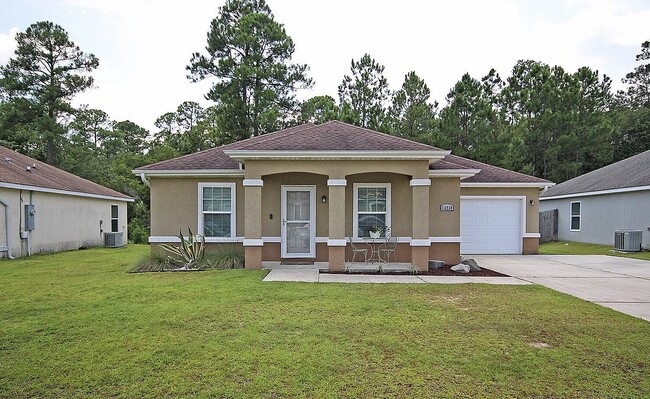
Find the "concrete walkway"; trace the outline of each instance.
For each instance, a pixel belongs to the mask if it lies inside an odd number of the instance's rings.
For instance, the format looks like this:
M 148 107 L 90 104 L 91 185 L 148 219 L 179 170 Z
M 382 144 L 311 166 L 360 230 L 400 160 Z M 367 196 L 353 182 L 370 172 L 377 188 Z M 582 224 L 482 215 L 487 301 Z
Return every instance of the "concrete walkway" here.
M 457 276 L 433 276 L 411 275 L 392 275 L 388 274 L 382 275 L 340 274 L 334 274 L 320 273 L 320 266 L 290 266 L 272 266 L 264 267 L 272 270 L 262 281 L 268 282 L 273 281 L 300 282 L 343 283 L 400 283 L 421 284 L 426 283 L 449 284 L 472 283 L 496 284 L 509 285 L 527 285 L 532 283 L 525 280 L 512 277 L 479 277 Z
M 650 322 L 650 261 L 602 255 L 583 256 L 575 255 L 539 255 L 533 256 L 511 255 L 506 256 L 496 255 L 477 255 L 472 256 L 480 266 L 530 282 L 540 284 L 555 290 L 646 320 Z

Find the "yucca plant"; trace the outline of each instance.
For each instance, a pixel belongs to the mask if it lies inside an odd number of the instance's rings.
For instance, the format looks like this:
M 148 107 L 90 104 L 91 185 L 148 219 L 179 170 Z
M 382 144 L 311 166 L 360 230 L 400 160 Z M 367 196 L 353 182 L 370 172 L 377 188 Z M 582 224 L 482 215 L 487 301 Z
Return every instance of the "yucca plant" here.
M 201 235 L 194 235 L 191 229 L 188 227 L 189 234 L 186 240 L 182 233 L 182 230 L 179 231 L 180 246 L 176 246 L 169 244 L 161 244 L 160 247 L 169 253 L 169 258 L 183 265 L 179 270 L 185 270 L 194 269 L 204 258 L 205 238 Z

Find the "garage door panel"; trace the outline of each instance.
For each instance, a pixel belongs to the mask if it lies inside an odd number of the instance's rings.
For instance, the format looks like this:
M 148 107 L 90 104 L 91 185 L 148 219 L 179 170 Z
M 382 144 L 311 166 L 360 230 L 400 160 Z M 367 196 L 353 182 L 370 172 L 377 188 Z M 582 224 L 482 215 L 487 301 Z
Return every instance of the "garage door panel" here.
M 521 253 L 521 222 L 521 211 L 522 201 L 518 199 L 493 199 L 478 198 L 474 199 L 461 199 L 461 253 L 466 254 L 514 254 Z

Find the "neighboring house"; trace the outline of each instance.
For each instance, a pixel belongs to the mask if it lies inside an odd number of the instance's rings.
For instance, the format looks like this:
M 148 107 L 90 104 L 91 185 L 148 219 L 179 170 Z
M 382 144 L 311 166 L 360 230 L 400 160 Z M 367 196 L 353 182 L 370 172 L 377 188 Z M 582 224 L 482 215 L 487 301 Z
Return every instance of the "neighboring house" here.
M 650 242 L 650 164 L 650 150 L 569 180 L 547 190 L 540 199 L 540 211 L 558 209 L 558 239 L 563 240 L 608 245 L 614 245 L 614 234 L 616 230 L 643 230 L 643 241 L 647 247 Z
M 127 202 L 134 201 L 130 197 L 21 154 L 0 146 L 0 258 L 7 257 L 12 258 L 42 252 L 49 252 L 103 245 L 104 232 L 122 232 L 125 240 L 127 232 Z
M 244 247 L 247 268 L 261 268 L 262 262 L 295 259 L 329 262 L 330 270 L 341 270 L 351 251 L 347 238 L 361 242 L 367 237 L 371 226 L 390 227 L 392 236 L 398 237 L 397 260 L 426 268 L 428 259 L 440 259 L 450 264 L 459 262 L 461 253 L 536 253 L 538 248 L 538 200 L 540 190 L 553 184 L 544 180 L 451 155 L 449 151 L 336 121 L 318 125 L 306 124 L 139 168 L 133 172 L 151 187 L 151 243 L 178 242 L 174 235 L 188 227 L 203 235 L 209 244 L 235 243 Z

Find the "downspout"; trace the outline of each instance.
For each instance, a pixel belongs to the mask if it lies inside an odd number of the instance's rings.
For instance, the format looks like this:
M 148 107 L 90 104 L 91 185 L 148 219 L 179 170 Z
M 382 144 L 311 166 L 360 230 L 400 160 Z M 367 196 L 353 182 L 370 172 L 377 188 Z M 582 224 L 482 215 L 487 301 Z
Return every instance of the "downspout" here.
M 148 179 L 147 180 L 146 176 L 144 172 L 140 174 L 140 177 L 143 183 L 148 187 L 150 187 L 150 183 Z
M 15 259 L 12 253 L 11 233 L 10 218 L 10 210 L 9 205 L 0 199 L 0 204 L 4 206 L 5 210 L 5 229 L 6 233 L 7 253 L 7 257 L 10 259 Z

